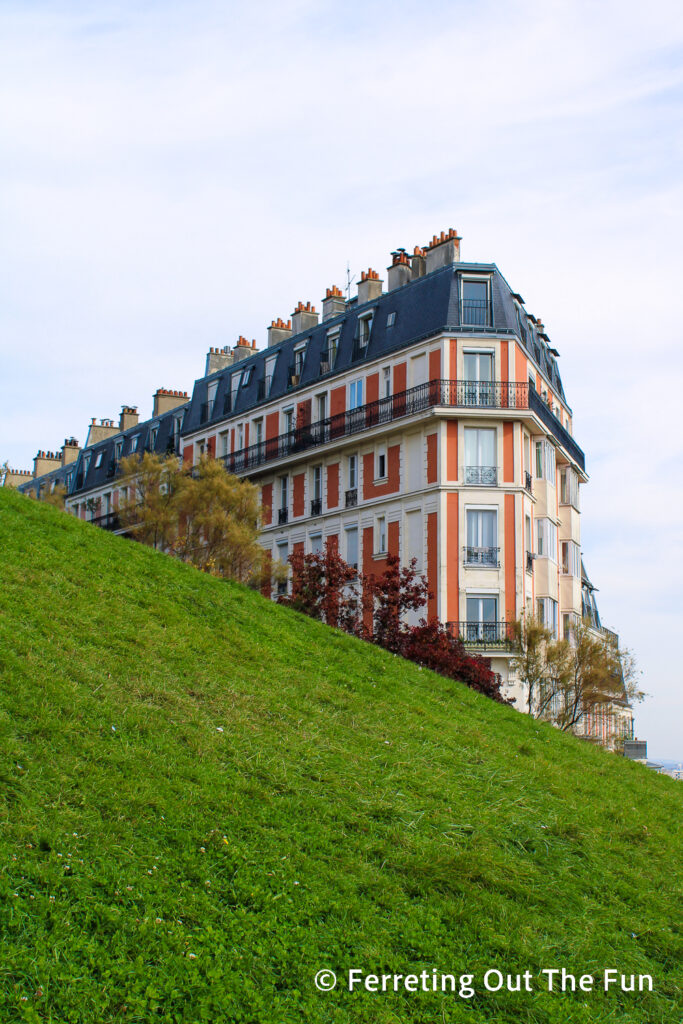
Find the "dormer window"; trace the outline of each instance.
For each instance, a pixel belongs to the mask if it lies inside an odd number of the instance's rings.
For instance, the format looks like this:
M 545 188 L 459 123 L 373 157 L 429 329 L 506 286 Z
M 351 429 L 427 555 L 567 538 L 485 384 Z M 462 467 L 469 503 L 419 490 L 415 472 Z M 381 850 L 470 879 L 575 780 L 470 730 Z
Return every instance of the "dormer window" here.
M 296 348 L 294 352 L 294 374 L 300 378 L 303 372 L 306 349 L 306 345 L 304 344 Z
M 491 322 L 490 311 L 490 282 L 488 278 L 464 278 L 462 282 L 461 321 L 463 325 L 475 326 L 479 327 L 490 326 Z
M 95 463 L 95 468 L 98 469 L 101 467 L 104 455 L 104 451 L 100 451 L 97 455 Z
M 207 393 L 207 419 L 211 418 L 213 414 L 218 386 L 218 381 L 213 381 L 208 384 Z
M 241 387 L 245 387 L 250 385 L 254 370 L 254 366 L 253 365 L 244 369 L 242 375 L 241 383 Z
M 396 312 L 390 312 L 387 317 L 386 325 L 387 329 L 393 327 L 396 321 Z
M 358 339 L 360 348 L 365 348 L 369 341 L 372 328 L 373 318 L 373 314 L 359 318 L 359 332 Z
M 115 461 L 117 462 L 121 459 L 123 446 L 123 441 L 117 441 L 115 445 Z
M 132 453 L 137 451 L 138 447 L 139 439 L 139 435 L 135 435 L 135 436 L 131 438 L 130 445 L 130 452 Z
M 149 446 L 150 451 L 154 451 L 156 447 L 157 440 L 158 434 L 158 426 L 154 426 L 150 429 Z
M 84 477 L 87 476 L 90 464 L 91 455 L 85 456 L 83 461 L 84 471 Z

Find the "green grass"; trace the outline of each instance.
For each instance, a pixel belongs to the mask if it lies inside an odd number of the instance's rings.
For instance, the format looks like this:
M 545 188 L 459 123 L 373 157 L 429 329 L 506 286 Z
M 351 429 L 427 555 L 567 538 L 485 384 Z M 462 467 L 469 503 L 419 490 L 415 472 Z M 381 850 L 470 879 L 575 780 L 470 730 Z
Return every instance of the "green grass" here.
M 3 942 L 0 960 L 0 1021 L 63 1022 L 374 1022 L 678 1022 L 683 1017 L 679 995 L 683 786 L 494 704 L 462 687 L 280 607 L 237 585 L 227 584 L 10 492 L 0 490 L 0 907 Z M 476 975 L 474 1000 L 430 993 L 317 992 L 312 980 L 316 970 L 354 967 L 373 973 L 470 972 Z M 547 994 L 537 976 L 542 968 L 560 967 L 601 976 L 605 967 L 654 976 L 654 993 Z M 482 971 L 496 967 L 508 974 L 532 970 L 536 992 L 511 994 L 482 992 Z

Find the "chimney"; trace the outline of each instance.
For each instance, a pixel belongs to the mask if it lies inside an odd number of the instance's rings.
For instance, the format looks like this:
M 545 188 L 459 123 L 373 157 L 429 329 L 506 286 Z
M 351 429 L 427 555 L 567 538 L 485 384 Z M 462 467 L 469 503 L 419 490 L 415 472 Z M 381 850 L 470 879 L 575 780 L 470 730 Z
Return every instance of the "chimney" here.
M 276 345 L 292 336 L 292 323 L 289 319 L 286 323 L 279 317 L 276 322 L 274 319 L 267 331 L 268 337 L 268 348 Z
M 461 239 L 456 230 L 451 228 L 447 234 L 442 231 L 438 238 L 435 234 L 426 248 L 426 274 L 460 260 L 460 243 Z
M 233 350 L 233 362 L 239 361 L 253 354 L 256 347 L 255 341 L 250 343 L 247 339 L 242 336 L 240 336 Z
M 411 261 L 412 274 L 413 280 L 425 275 L 426 270 L 426 262 L 424 250 L 420 246 L 415 246 L 413 255 Z
M 93 417 L 89 426 L 86 442 L 84 447 L 88 447 L 101 441 L 119 432 L 122 428 L 118 426 L 110 419 L 102 419 L 98 425 L 96 418 Z
M 305 305 L 300 300 L 292 315 L 292 329 L 294 335 L 313 329 L 318 323 L 318 314 L 309 301 Z
M 388 277 L 388 292 L 401 287 L 410 282 L 412 278 L 412 272 L 410 262 L 404 248 L 391 253 L 392 259 L 392 265 L 387 269 Z
M 61 452 L 61 464 L 64 466 L 72 463 L 77 460 L 80 449 L 78 441 L 73 437 L 65 440 Z
M 363 271 L 361 274 L 361 279 L 358 284 L 358 303 L 360 305 L 378 298 L 382 293 L 382 286 L 383 282 L 379 278 L 377 272 L 369 268 L 367 272 Z
M 122 409 L 119 420 L 118 431 L 124 431 L 129 428 L 134 427 L 138 424 L 139 418 L 137 407 L 122 406 Z M 107 422 L 113 426 L 112 420 Z
M 60 455 L 54 452 L 40 450 L 34 459 L 33 480 L 62 466 Z
M 14 488 L 26 483 L 34 477 L 30 470 L 12 470 L 8 468 L 4 476 L 3 482 L 3 486 Z
M 228 346 L 224 346 L 222 349 L 211 347 L 207 355 L 206 361 L 205 376 L 226 368 L 233 364 L 233 354 Z
M 322 302 L 322 320 L 324 321 L 336 316 L 344 312 L 346 308 L 346 303 L 341 290 L 335 284 L 330 288 L 326 289 L 326 295 Z
M 189 401 L 188 393 L 170 389 L 159 388 L 153 397 L 153 416 L 156 417 L 185 404 Z

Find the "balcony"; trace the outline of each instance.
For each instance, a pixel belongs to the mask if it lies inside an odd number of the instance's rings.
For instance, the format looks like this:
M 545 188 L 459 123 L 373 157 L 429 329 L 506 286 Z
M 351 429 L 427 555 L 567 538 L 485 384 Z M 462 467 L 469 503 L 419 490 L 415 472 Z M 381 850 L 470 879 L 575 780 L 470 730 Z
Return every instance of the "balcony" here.
M 356 507 L 358 503 L 358 493 L 357 488 L 353 488 L 345 491 L 345 507 L 347 508 Z
M 110 512 L 105 514 L 93 517 L 90 521 L 95 525 L 105 530 L 113 531 L 117 530 L 121 528 L 118 512 Z
M 528 405 L 530 410 L 535 413 L 575 462 L 580 466 L 581 470 L 585 472 L 585 457 L 583 452 L 563 425 L 538 394 L 535 388 L 530 388 L 528 395 Z
M 465 485 L 478 486 L 497 486 L 497 467 L 471 466 L 465 466 Z
M 460 638 L 466 646 L 489 649 L 494 648 L 510 650 L 513 646 L 513 634 L 511 626 L 504 621 L 465 621 L 463 622 L 447 622 L 447 626 L 453 636 Z
M 301 378 L 302 366 L 293 364 L 288 367 L 287 376 L 287 388 L 290 389 L 299 385 Z
M 462 309 L 461 324 L 464 326 L 487 327 L 491 326 L 490 309 L 489 301 L 486 299 L 477 300 L 473 299 L 463 299 L 462 304 Z
M 500 548 L 490 546 L 482 547 L 464 546 L 464 566 L 477 567 L 500 568 L 499 555 Z
M 288 509 L 289 508 L 285 507 L 278 510 L 278 525 L 285 525 L 288 521 Z
M 530 494 L 532 493 L 532 477 L 529 471 L 525 470 L 524 473 L 524 487 L 526 491 Z
M 311 506 L 310 515 L 313 517 L 320 516 L 322 512 L 322 498 L 315 498 L 311 500 Z
M 263 442 L 224 456 L 225 467 L 232 473 L 242 473 L 268 462 L 278 460 L 335 440 L 405 417 L 419 414 L 435 407 L 525 410 L 529 408 L 529 383 L 499 382 L 475 382 L 443 380 L 435 380 L 399 393 L 347 411 L 309 425 L 300 427 Z

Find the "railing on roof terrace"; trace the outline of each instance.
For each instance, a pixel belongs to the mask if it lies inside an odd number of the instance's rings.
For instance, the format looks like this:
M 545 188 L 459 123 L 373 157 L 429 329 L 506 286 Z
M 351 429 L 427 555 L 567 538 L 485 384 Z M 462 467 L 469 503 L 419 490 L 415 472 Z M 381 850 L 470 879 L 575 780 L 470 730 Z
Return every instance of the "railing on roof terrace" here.
M 239 474 L 267 462 L 278 460 L 341 438 L 408 416 L 414 415 L 437 406 L 468 408 L 505 409 L 529 409 L 529 383 L 434 380 L 399 393 L 296 429 L 222 457 L 229 472 Z
M 584 453 L 558 419 L 538 394 L 533 387 L 529 392 L 529 407 L 542 421 L 549 430 L 577 463 L 585 472 L 585 458 Z

